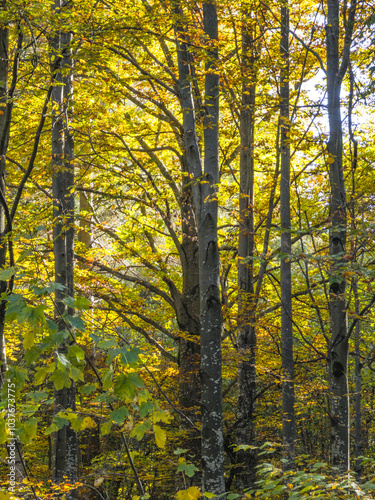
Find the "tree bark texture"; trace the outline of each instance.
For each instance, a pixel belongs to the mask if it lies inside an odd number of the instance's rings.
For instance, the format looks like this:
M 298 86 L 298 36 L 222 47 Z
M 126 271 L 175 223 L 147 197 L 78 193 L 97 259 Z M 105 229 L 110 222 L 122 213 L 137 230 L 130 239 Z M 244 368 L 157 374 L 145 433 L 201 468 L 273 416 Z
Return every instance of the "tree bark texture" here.
M 0 26 L 0 108 L 1 112 L 0 119 L 0 177 L 0 188 L 2 200 L 5 200 L 5 182 L 6 160 L 6 155 L 9 138 L 9 120 L 6 112 L 8 91 L 8 77 L 9 63 L 8 56 L 9 33 L 7 26 Z M 2 300 L 0 303 L 0 385 L 2 387 L 5 381 L 5 373 L 7 369 L 7 361 L 4 331 L 6 302 Z M 3 203 L 0 203 L 0 267 L 4 268 L 6 264 L 6 227 L 5 208 Z M 0 294 L 6 293 L 7 288 L 7 281 L 0 281 Z M 6 1 L 4 0 L 0 4 L 0 10 L 6 9 Z
M 346 252 L 347 222 L 346 193 L 343 168 L 343 135 L 340 102 L 340 95 L 342 82 L 348 67 L 356 7 L 356 1 L 352 2 L 349 9 L 348 18 L 345 30 L 344 44 L 340 65 L 340 0 L 327 0 L 326 50 L 327 54 L 327 82 L 329 133 L 327 148 L 330 178 L 330 210 L 331 224 L 329 248 L 329 253 L 331 261 L 330 278 L 330 306 L 331 334 L 328 357 L 329 361 L 329 378 L 331 398 L 331 451 L 333 464 L 344 470 L 348 470 L 350 466 L 350 439 L 348 369 L 348 340 L 346 292 L 346 281 L 342 271 L 345 264 L 344 256 Z
M 87 249 L 91 248 L 92 242 L 92 225 L 91 221 L 84 220 L 80 220 L 80 229 L 78 232 L 77 238 L 79 242 L 84 244 Z M 79 203 L 80 207 L 81 217 L 88 218 L 91 212 L 91 208 L 88 197 L 89 197 L 89 194 L 83 191 L 79 191 Z
M 354 434 L 355 438 L 354 455 L 356 460 L 355 469 L 357 473 L 361 473 L 361 459 L 363 447 L 362 426 L 362 404 L 361 400 L 362 386 L 362 368 L 360 342 L 360 322 L 358 321 L 355 326 L 354 343 L 355 341 L 355 367 L 354 371 L 355 383 L 354 406 L 354 429 L 355 427 Z M 354 278 L 353 283 L 353 289 L 355 300 L 355 313 L 358 317 L 360 314 L 360 310 L 358 292 L 358 287 L 357 278 Z
M 64 312 L 72 313 L 64 303 L 65 297 L 74 297 L 74 271 L 73 267 L 74 245 L 74 231 L 73 227 L 74 209 L 74 199 L 73 188 L 74 184 L 73 147 L 73 139 L 69 129 L 69 114 L 68 109 L 72 91 L 72 78 L 71 71 L 67 72 L 67 68 L 71 68 L 70 44 L 72 35 L 67 31 L 61 32 L 57 30 L 51 41 L 51 50 L 53 58 L 59 58 L 59 63 L 54 65 L 56 85 L 53 90 L 52 99 L 53 108 L 52 115 L 52 159 L 51 163 L 52 175 L 53 205 L 54 228 L 53 232 L 54 242 L 55 283 L 62 286 L 56 289 L 55 298 L 55 314 L 60 332 L 66 330 L 66 326 L 63 316 Z M 53 478 L 55 482 L 61 482 L 64 477 L 73 482 L 77 479 L 77 436 L 71 425 L 67 425 L 54 434 L 53 453 Z M 75 387 L 72 381 L 71 386 L 60 390 L 55 390 L 55 413 L 69 409 L 75 412 Z M 53 7 L 55 16 L 58 17 L 62 7 L 62 0 L 55 0 Z M 66 340 L 58 347 L 58 354 L 67 355 L 68 346 Z
M 204 131 L 204 166 L 203 173 L 196 129 L 194 103 L 192 94 L 186 36 L 182 22 L 183 14 L 180 5 L 176 4 L 175 12 L 177 21 L 176 29 L 179 40 L 178 55 L 180 90 L 180 100 L 183 111 L 183 121 L 186 158 L 189 174 L 193 180 L 192 185 L 195 214 L 198 231 L 199 273 L 201 358 L 201 386 L 202 396 L 201 409 L 202 429 L 201 433 L 202 447 L 203 491 L 218 494 L 225 493 L 222 416 L 221 342 L 222 324 L 219 277 L 219 256 L 217 238 L 217 185 L 219 181 L 218 150 L 219 76 L 215 70 L 218 53 L 216 44 L 218 27 L 216 3 L 203 3 L 204 28 L 207 47 L 206 52 L 207 58 L 205 84 L 205 97 L 206 113 Z
M 179 340 L 179 402 L 181 409 L 188 418 L 180 418 L 180 428 L 186 434 L 182 446 L 189 450 L 189 455 L 198 461 L 201 455 L 201 441 L 198 429 L 200 420 L 201 389 L 200 376 L 200 327 L 199 312 L 200 308 L 199 299 L 199 260 L 196 223 L 194 217 L 194 211 L 191 186 L 187 178 L 183 176 L 182 187 L 181 212 L 182 226 L 182 256 L 181 261 L 182 265 L 183 287 L 180 307 L 178 308 L 177 315 L 179 327 L 182 333 Z M 185 477 L 185 484 L 181 484 L 182 489 L 192 486 L 200 486 L 202 476 L 196 472 L 192 478 Z
M 281 346 L 283 375 L 282 390 L 283 399 L 282 406 L 283 416 L 282 420 L 283 428 L 283 441 L 285 457 L 287 461 L 284 467 L 288 469 L 293 468 L 295 455 L 294 373 L 293 338 L 292 303 L 291 256 L 291 223 L 290 200 L 290 143 L 289 135 L 290 131 L 289 90 L 289 7 L 286 0 L 281 7 L 281 35 L 280 52 L 282 65 L 280 79 L 280 152 L 281 158 L 280 195 L 281 251 L 282 255 L 280 266 L 281 310 Z
M 239 211 L 240 225 L 238 245 L 238 286 L 239 290 L 238 303 L 238 325 L 237 345 L 239 357 L 238 370 L 238 391 L 236 440 L 238 445 L 255 445 L 255 432 L 256 370 L 256 335 L 255 324 L 256 298 L 254 294 L 254 196 L 254 142 L 256 83 L 256 56 L 255 52 L 256 26 L 249 9 L 243 9 L 242 42 L 242 98 L 240 120 L 240 178 Z M 242 489 L 248 488 L 254 484 L 255 476 L 256 455 L 254 449 L 238 450 L 236 460 L 238 464 L 237 475 Z

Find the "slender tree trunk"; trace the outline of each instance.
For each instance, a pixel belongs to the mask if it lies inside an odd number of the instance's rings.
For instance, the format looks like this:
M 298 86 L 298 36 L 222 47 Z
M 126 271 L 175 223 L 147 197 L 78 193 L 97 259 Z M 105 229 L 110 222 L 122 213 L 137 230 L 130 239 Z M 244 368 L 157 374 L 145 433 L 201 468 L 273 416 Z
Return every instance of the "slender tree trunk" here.
M 283 416 L 283 440 L 285 457 L 287 461 L 284 465 L 286 469 L 293 468 L 295 455 L 295 424 L 294 401 L 294 367 L 293 344 L 292 297 L 291 266 L 291 224 L 290 201 L 290 152 L 289 137 L 290 127 L 289 104 L 289 7 L 286 0 L 281 7 L 281 37 L 280 52 L 281 56 L 280 101 L 280 133 L 281 175 L 280 179 L 281 243 L 281 251 L 282 255 L 280 268 L 281 306 L 281 344 L 283 377 L 282 388 L 283 400 L 282 404 Z
M 354 409 L 355 414 L 354 423 L 355 429 L 354 433 L 355 437 L 354 456 L 356 460 L 355 467 L 355 471 L 360 474 L 361 470 L 361 461 L 359 458 L 362 454 L 363 447 L 362 428 L 362 410 L 361 405 L 362 377 L 362 366 L 360 354 L 360 322 L 358 321 L 355 326 L 354 340 L 355 344 L 355 386 Z M 354 277 L 353 288 L 355 300 L 355 313 L 358 317 L 360 313 L 360 308 L 358 290 L 357 277 Z
M 206 42 L 208 46 L 206 52 L 205 102 L 206 112 L 204 127 L 204 174 L 202 178 L 198 227 L 200 295 L 202 407 L 202 440 L 203 490 L 219 495 L 225 492 L 224 472 L 222 393 L 222 355 L 221 351 L 222 317 L 221 305 L 219 255 L 217 233 L 218 205 L 217 193 L 219 180 L 219 77 L 217 64 L 218 58 L 218 25 L 216 1 L 203 2 L 204 31 L 207 37 Z
M 331 188 L 330 209 L 331 223 L 329 253 L 331 260 L 330 299 L 331 336 L 328 355 L 329 361 L 329 377 L 331 397 L 331 451 L 333 464 L 344 470 L 349 469 L 350 444 L 349 439 L 350 428 L 349 417 L 348 358 L 348 337 L 346 305 L 346 281 L 341 269 L 345 263 L 347 227 L 346 198 L 346 192 L 343 169 L 343 136 L 340 103 L 340 96 L 342 81 L 346 73 L 349 61 L 356 6 L 355 0 L 351 4 L 346 28 L 342 60 L 340 66 L 339 45 L 340 23 L 340 0 L 327 0 L 326 48 L 327 52 L 327 85 L 329 128 L 329 140 L 327 146 Z
M 199 301 L 199 262 L 197 232 L 195 221 L 191 187 L 189 180 L 183 177 L 182 188 L 181 213 L 182 223 L 182 254 L 183 290 L 178 316 L 179 327 L 182 333 L 179 343 L 179 402 L 181 409 L 188 419 L 180 418 L 180 427 L 185 434 L 182 447 L 187 449 L 193 460 L 199 461 L 201 454 L 201 441 L 198 429 L 200 420 L 201 387 L 200 380 L 200 331 L 199 312 L 200 308 Z M 201 474 L 195 473 L 192 478 L 185 477 L 186 487 L 201 485 Z M 185 488 L 185 484 L 180 484 L 181 488 Z
M 355 429 L 354 433 L 355 439 L 354 452 L 354 456 L 356 460 L 355 467 L 355 471 L 360 475 L 362 468 L 361 461 L 359 458 L 362 454 L 363 447 L 362 428 L 362 415 L 361 402 L 362 380 L 362 370 L 360 340 L 360 320 L 355 325 L 354 339 L 355 347 L 355 367 L 354 371 L 355 383 L 354 406 L 354 421 Z M 351 228 L 354 236 L 356 234 L 356 177 L 355 177 L 358 161 L 358 142 L 354 135 L 352 124 L 352 115 L 354 106 L 353 102 L 354 96 L 354 75 L 351 63 L 349 60 L 349 75 L 350 85 L 348 111 L 348 126 L 351 145 L 351 169 L 352 185 L 350 209 L 351 215 Z M 356 317 L 360 316 L 360 306 L 358 286 L 358 277 L 354 276 L 352 280 L 352 288 L 354 296 Z M 356 241 L 355 236 L 351 237 L 351 255 L 356 256 Z M 356 262 L 356 257 L 354 257 L 353 263 Z
M 6 111 L 6 107 L 8 91 L 8 77 L 9 63 L 8 56 L 9 33 L 7 26 L 0 26 L 0 108 L 1 112 L 0 117 L 0 139 L 1 143 L 0 160 L 0 188 L 2 200 L 5 200 L 5 182 L 6 160 L 6 154 L 9 138 L 9 128 L 8 117 Z M 5 373 L 7 369 L 7 361 L 4 332 L 6 301 L 0 301 L 0 386 L 2 387 L 5 381 Z M 6 264 L 6 227 L 5 208 L 3 203 L 0 203 L 0 267 L 4 268 Z M 7 281 L 0 281 L 0 293 L 5 293 L 7 288 Z M 6 10 L 6 0 L 0 1 L 0 11 Z
M 92 222 L 85 220 L 80 220 L 80 229 L 77 235 L 78 241 L 84 244 L 87 249 L 91 248 L 92 242 Z M 81 214 L 83 214 L 86 219 L 91 212 L 91 209 L 87 193 L 83 191 L 79 191 L 79 200 L 80 210 Z
M 242 15 L 243 19 L 242 32 L 242 99 L 240 121 L 240 184 L 239 209 L 240 225 L 238 247 L 238 286 L 239 290 L 238 305 L 238 331 L 237 344 L 239 356 L 238 371 L 237 433 L 237 445 L 255 445 L 255 418 L 254 414 L 256 395 L 256 338 L 255 321 L 256 299 L 254 295 L 254 179 L 254 132 L 256 87 L 255 49 L 254 45 L 256 37 L 255 24 L 250 11 L 245 7 Z M 239 450 L 236 458 L 238 465 L 238 470 L 237 474 L 242 488 L 249 488 L 255 480 L 256 453 L 253 449 Z M 242 260 L 247 258 L 246 263 Z
M 6 202 L 5 194 L 6 186 L 5 182 L 6 168 L 6 156 L 8 147 L 10 127 L 12 112 L 12 105 L 9 101 L 9 86 L 8 82 L 9 64 L 9 32 L 7 26 L 0 26 L 0 141 L 0 249 L 0 268 L 6 267 L 7 263 L 7 248 L 9 248 L 9 265 L 14 265 L 13 259 L 10 249 L 10 244 L 7 240 L 11 234 L 12 226 Z M 13 382 L 5 379 L 5 374 L 8 368 L 7 359 L 5 333 L 6 300 L 0 300 L 0 389 L 7 383 Z M 22 482 L 27 476 L 21 442 L 16 438 L 13 442 L 15 445 L 15 477 L 17 482 Z M 18 43 L 13 70 L 13 79 L 12 86 L 15 86 L 17 79 L 19 56 L 22 45 L 22 34 L 20 33 L 18 37 Z M 8 283 L 7 281 L 0 281 L 0 293 L 11 293 L 13 285 L 12 280 Z M 6 10 L 7 6 L 6 1 L 4 0 L 0 2 L 0 11 Z
M 180 4 L 176 1 L 175 8 L 177 34 L 180 39 L 178 50 L 180 100 L 183 111 L 183 121 L 186 158 L 189 173 L 193 179 L 193 199 L 198 231 L 200 312 L 201 344 L 201 382 L 202 400 L 201 407 L 202 429 L 201 433 L 202 445 L 203 491 L 221 494 L 225 491 L 224 476 L 224 463 L 222 417 L 221 339 L 222 327 L 219 276 L 219 256 L 217 238 L 217 185 L 219 181 L 218 154 L 219 75 L 215 72 L 218 53 L 216 44 L 218 26 L 215 2 L 203 3 L 204 29 L 206 35 L 207 51 L 206 76 L 205 81 L 206 113 L 204 133 L 204 170 L 202 170 L 196 127 L 194 104 L 193 100 L 185 30 L 183 24 L 183 14 Z
M 54 241 L 55 283 L 62 286 L 56 289 L 55 298 L 55 314 L 60 332 L 67 329 L 63 317 L 66 307 L 63 300 L 67 297 L 73 297 L 74 293 L 73 269 L 74 239 L 73 219 L 74 215 L 74 194 L 73 141 L 69 127 L 69 117 L 68 108 L 72 90 L 71 79 L 71 74 L 66 75 L 66 70 L 71 67 L 70 50 L 70 33 L 57 30 L 51 42 L 51 49 L 54 56 L 60 58 L 60 62 L 55 69 L 55 80 L 57 84 L 54 88 L 52 98 L 53 107 L 52 124 L 52 185 L 54 204 L 53 208 L 54 224 Z M 73 483 L 77 478 L 77 436 L 71 425 L 67 425 L 54 434 L 53 453 L 53 478 L 55 482 L 62 482 L 64 477 Z M 55 413 L 69 409 L 75 411 L 75 386 L 71 380 L 71 386 L 55 391 Z M 58 349 L 58 354 L 66 356 L 68 348 L 67 342 L 63 340 Z M 53 7 L 55 16 L 59 16 L 62 6 L 62 0 L 56 0 Z M 73 312 L 68 308 L 68 314 Z M 71 498 L 75 497 L 73 491 Z

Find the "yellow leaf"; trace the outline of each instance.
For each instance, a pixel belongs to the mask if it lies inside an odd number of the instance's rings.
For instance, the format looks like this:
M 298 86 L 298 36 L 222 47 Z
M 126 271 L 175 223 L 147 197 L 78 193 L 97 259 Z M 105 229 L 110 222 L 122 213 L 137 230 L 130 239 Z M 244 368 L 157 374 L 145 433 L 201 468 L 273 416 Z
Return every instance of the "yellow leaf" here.
M 83 420 L 81 429 L 83 430 L 89 428 L 95 428 L 97 425 L 95 421 L 90 417 L 85 417 Z
M 0 444 L 2 444 L 6 442 L 7 440 L 7 435 L 5 423 L 5 420 L 1 419 L 0 422 Z M 0 495 L 0 500 L 1 500 L 1 496 Z
M 178 492 L 177 491 L 176 498 L 178 500 L 197 500 L 202 496 L 201 492 L 199 488 L 195 486 L 194 486 L 192 487 L 191 487 L 186 490 L 182 490 Z
M 27 350 L 31 348 L 34 344 L 34 332 L 30 329 L 26 331 L 23 341 L 23 346 L 25 350 Z
M 155 440 L 158 447 L 163 448 L 165 447 L 166 439 L 166 433 L 160 426 L 156 425 L 154 425 L 154 428 Z
M 11 498 L 15 498 L 12 494 L 8 492 L 0 491 L 0 500 L 10 500 Z

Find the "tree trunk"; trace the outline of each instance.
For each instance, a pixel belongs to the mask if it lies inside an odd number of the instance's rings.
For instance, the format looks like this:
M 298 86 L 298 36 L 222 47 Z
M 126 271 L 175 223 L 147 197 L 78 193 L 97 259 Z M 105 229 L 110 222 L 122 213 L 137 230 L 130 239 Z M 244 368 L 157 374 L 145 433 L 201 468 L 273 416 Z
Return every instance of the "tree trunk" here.
M 362 456 L 363 445 L 362 430 L 362 410 L 361 405 L 362 377 L 362 368 L 360 346 L 360 322 L 358 321 L 355 326 L 354 343 L 355 341 L 355 388 L 354 407 L 355 415 L 354 420 L 355 429 L 354 433 L 355 437 L 354 456 L 356 460 L 355 467 L 355 472 L 360 473 L 362 468 L 359 457 Z M 355 300 L 355 313 L 358 317 L 360 313 L 358 290 L 357 277 L 355 277 L 353 281 L 353 289 Z
M 0 188 L 2 200 L 5 200 L 5 187 L 6 155 L 9 138 L 9 120 L 6 112 L 8 91 L 8 73 L 9 67 L 8 52 L 9 34 L 7 26 L 0 26 L 0 108 L 1 112 L 0 119 L 0 144 L 1 148 L 0 155 Z M 6 301 L 0 301 L 0 387 L 2 387 L 5 381 L 5 373 L 7 369 L 7 361 L 4 332 Z M 0 203 L 0 267 L 4 268 L 6 264 L 6 249 L 7 247 L 5 239 L 6 235 L 6 227 L 5 208 L 3 203 Z M 5 293 L 7 289 L 7 281 L 0 281 L 0 294 Z M 4 0 L 0 4 L 0 11 L 6 10 L 6 1 Z
M 183 22 L 183 13 L 180 5 L 177 1 L 175 7 L 177 36 L 180 40 L 178 46 L 179 84 L 181 106 L 183 110 L 183 122 L 186 159 L 189 173 L 193 180 L 193 198 L 198 231 L 200 313 L 201 343 L 201 385 L 202 397 L 201 410 L 202 426 L 201 437 L 202 441 L 203 491 L 221 495 L 225 491 L 222 416 L 221 338 L 222 328 L 219 276 L 219 256 L 217 238 L 217 185 L 219 181 L 218 156 L 219 77 L 215 67 L 218 56 L 216 45 L 218 24 L 215 2 L 203 4 L 204 25 L 207 47 L 206 51 L 207 55 L 205 85 L 206 107 L 207 111 L 204 132 L 204 173 L 202 169 L 196 128 L 194 104 L 192 93 L 186 38 Z
M 354 451 L 354 456 L 356 460 L 354 469 L 357 474 L 361 474 L 362 470 L 361 458 L 363 449 L 361 396 L 362 386 L 362 369 L 360 339 L 360 320 L 355 324 L 354 341 L 355 365 L 354 372 L 355 382 L 354 405 L 354 423 L 355 429 L 354 434 L 355 438 Z M 351 229 L 354 236 L 356 233 L 357 226 L 356 223 L 356 180 L 355 176 L 358 162 L 358 142 L 354 135 L 352 124 L 352 116 L 354 105 L 354 75 L 351 63 L 349 62 L 349 75 L 350 87 L 348 109 L 348 126 L 351 145 L 351 169 L 352 185 L 350 209 L 351 215 Z M 360 316 L 360 304 L 358 286 L 358 276 L 352 277 L 352 288 L 354 296 L 355 306 L 355 314 L 357 318 Z M 353 263 L 357 262 L 356 253 L 357 253 L 355 236 L 351 237 L 351 255 L 354 256 Z
M 340 96 L 342 81 L 348 66 L 356 6 L 356 1 L 351 2 L 346 29 L 342 60 L 340 67 L 339 46 L 340 22 L 340 0 L 327 0 L 328 9 L 326 31 L 327 69 L 327 85 L 329 128 L 329 140 L 327 146 L 331 189 L 330 206 L 331 228 L 330 232 L 329 253 L 332 263 L 330 273 L 330 302 L 331 336 L 328 355 L 329 361 L 329 377 L 331 397 L 331 452 L 333 465 L 338 466 L 343 470 L 348 470 L 350 466 L 349 459 L 350 452 L 349 439 L 349 399 L 348 376 L 348 338 L 346 304 L 346 281 L 341 269 L 345 263 L 347 227 L 346 198 L 342 158 L 343 154 L 343 137 L 340 103 Z
M 78 241 L 84 244 L 87 249 L 91 248 L 92 242 L 92 225 L 91 221 L 84 220 L 80 220 L 80 229 L 77 236 Z M 81 216 L 85 218 L 90 217 L 91 209 L 88 197 L 88 194 L 84 191 L 79 191 L 79 200 Z
M 283 419 L 282 417 L 284 451 L 286 460 L 285 469 L 293 469 L 295 454 L 295 425 L 294 402 L 294 368 L 293 345 L 292 296 L 291 267 L 291 224 L 290 201 L 290 152 L 289 137 L 290 127 L 289 104 L 289 8 L 286 1 L 281 8 L 281 35 L 280 52 L 282 65 L 280 79 L 280 148 L 281 160 L 280 195 L 281 251 L 282 255 L 280 266 L 281 310 L 281 346 L 283 375 L 282 390 L 283 399 L 282 404 Z
M 200 282 L 201 358 L 202 408 L 202 442 L 203 486 L 204 492 L 210 492 L 219 495 L 225 492 L 224 474 L 222 395 L 222 356 L 221 351 L 222 317 L 221 309 L 219 255 L 217 233 L 218 204 L 217 193 L 219 178 L 219 78 L 217 65 L 218 55 L 217 41 L 218 37 L 218 24 L 216 2 L 203 2 L 204 31 L 207 37 L 205 91 L 206 116 L 204 126 L 204 170 L 199 201 L 201 205 L 198 218 L 199 270 Z
M 199 262 L 197 236 L 191 188 L 189 180 L 183 177 L 181 208 L 182 228 L 182 261 L 183 287 L 180 310 L 177 315 L 180 329 L 182 333 L 179 342 L 179 402 L 181 409 L 188 419 L 180 418 L 180 427 L 185 434 L 182 447 L 187 449 L 189 454 L 195 461 L 199 461 L 201 454 L 201 441 L 198 429 L 200 420 L 201 387 L 200 380 L 200 331 L 199 312 L 200 308 L 199 301 Z M 193 486 L 200 486 L 202 476 L 196 472 L 192 478 L 185 477 L 184 484 L 178 485 L 182 488 Z
M 74 296 L 74 272 L 73 267 L 74 245 L 74 231 L 73 227 L 74 207 L 74 194 L 73 139 L 69 130 L 68 115 L 69 100 L 72 92 L 71 73 L 65 74 L 67 68 L 71 68 L 70 47 L 71 35 L 67 31 L 61 32 L 57 30 L 51 41 L 52 54 L 59 60 L 58 66 L 54 68 L 56 85 L 52 95 L 53 110 L 52 119 L 52 185 L 54 204 L 53 208 L 54 226 L 53 236 L 54 240 L 55 284 L 62 285 L 55 291 L 55 314 L 60 332 L 66 330 L 66 324 L 62 317 L 66 308 L 63 299 Z M 54 434 L 53 453 L 53 478 L 56 483 L 63 481 L 64 477 L 69 481 L 74 482 L 77 478 L 77 436 L 71 425 L 67 425 Z M 71 386 L 55 391 L 55 413 L 69 409 L 75 412 L 75 386 L 71 380 Z M 58 354 L 66 356 L 68 348 L 67 341 L 63 341 L 58 348 Z M 62 9 L 62 0 L 56 0 L 53 7 L 56 18 Z M 69 307 L 67 313 L 73 314 Z M 73 492 L 71 498 L 75 497 Z
M 247 446 L 255 444 L 255 419 L 254 415 L 256 395 L 256 338 L 255 321 L 256 299 L 254 295 L 254 155 L 254 133 L 256 86 L 255 47 L 256 31 L 255 24 L 248 9 L 243 9 L 242 44 L 242 99 L 240 121 L 240 180 L 239 211 L 240 225 L 238 247 L 238 286 L 239 290 L 238 303 L 238 327 L 237 346 L 239 355 L 238 372 L 237 432 L 236 440 L 237 444 Z M 256 452 L 251 449 L 238 451 L 236 459 L 238 464 L 237 475 L 242 489 L 248 488 L 254 484 L 255 478 Z
M 7 26 L 0 26 L 0 140 L 0 269 L 7 267 L 7 249 L 9 246 L 7 239 L 12 229 L 9 214 L 6 202 L 5 193 L 6 157 L 9 140 L 10 125 L 12 113 L 12 104 L 8 103 L 9 95 L 8 81 L 9 65 L 9 32 Z M 5 375 L 8 368 L 6 347 L 5 328 L 6 300 L 0 300 L 0 390 L 6 384 L 12 384 L 12 380 L 7 380 Z M 13 438 L 11 442 L 7 444 L 9 454 L 11 447 L 14 451 L 15 480 L 20 483 L 27 477 L 22 450 L 22 446 L 18 438 Z M 10 293 L 12 289 L 12 282 L 0 281 L 0 294 Z M 18 68 L 19 50 L 22 44 L 22 35 L 19 35 L 17 51 L 15 55 L 15 68 Z M 6 10 L 7 6 L 5 0 L 0 2 L 0 11 Z M 9 255 L 9 266 L 14 265 L 11 255 Z M 16 83 L 16 75 L 14 75 L 14 81 L 11 83 Z

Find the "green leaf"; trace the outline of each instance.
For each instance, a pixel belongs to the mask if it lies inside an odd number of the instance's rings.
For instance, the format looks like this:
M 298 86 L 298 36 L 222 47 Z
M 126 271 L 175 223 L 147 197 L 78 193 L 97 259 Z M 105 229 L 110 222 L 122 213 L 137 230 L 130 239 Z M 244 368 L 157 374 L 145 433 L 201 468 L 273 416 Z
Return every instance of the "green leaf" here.
M 131 437 L 135 437 L 139 441 L 143 438 L 145 433 L 150 430 L 152 426 L 149 420 L 140 423 L 136 425 L 135 425 L 130 434 Z
M 134 364 L 138 362 L 139 355 L 142 351 L 137 347 L 134 347 L 130 349 L 129 349 L 125 347 L 120 350 L 120 358 L 123 364 Z
M 68 419 L 60 417 L 57 415 L 55 416 L 54 416 L 53 420 L 50 426 L 45 430 L 45 434 L 48 435 L 61 429 L 65 426 L 68 426 L 70 422 Z
M 49 338 L 53 343 L 57 348 L 62 343 L 64 339 L 68 338 L 70 334 L 68 330 L 61 330 L 54 333 L 50 334 Z
M 109 421 L 100 425 L 100 430 L 102 435 L 106 435 L 110 432 L 112 424 L 111 421 Z
M 68 367 L 71 365 L 68 359 L 66 358 L 64 354 L 57 352 L 56 354 L 59 366 L 60 364 L 59 368 L 62 369 L 62 367 Z
M 73 345 L 68 348 L 68 355 L 70 359 L 74 359 L 75 361 L 80 362 L 85 359 L 85 354 L 83 350 L 76 344 Z
M 83 296 L 77 296 L 75 299 L 74 303 L 74 307 L 78 310 L 84 310 L 89 308 L 90 306 L 90 300 Z
M 178 449 L 174 451 L 175 456 L 176 455 L 179 455 L 187 452 L 188 450 L 189 449 L 184 449 L 178 448 Z
M 71 379 L 75 382 L 76 382 L 79 380 L 83 382 L 84 380 L 84 376 L 83 371 L 78 368 L 79 367 L 71 366 L 70 369 L 69 375 Z
M 6 268 L 0 269 L 0 281 L 8 281 L 11 277 L 15 275 L 15 268 L 13 267 L 8 267 L 10 268 Z
M 69 419 L 72 427 L 74 431 L 78 432 L 82 430 L 83 418 L 83 417 L 75 415 L 73 416 L 75 417 L 70 417 Z
M 24 422 L 23 425 L 26 434 L 29 441 L 35 438 L 36 438 L 37 428 L 37 418 L 33 417 Z
M 55 363 L 50 363 L 50 364 L 46 366 L 41 368 L 37 368 L 37 370 L 35 374 L 34 381 L 35 385 L 41 385 L 44 381 L 48 373 L 52 373 L 55 369 Z
M 106 339 L 98 342 L 97 346 L 102 349 L 107 349 L 112 348 L 117 346 L 117 342 L 113 339 Z
M 122 425 L 122 424 L 127 416 L 128 418 L 129 412 L 127 406 L 123 406 L 113 411 L 110 415 L 110 420 L 115 422 L 118 425 Z
M 107 364 L 111 364 L 114 359 L 116 358 L 120 351 L 120 349 L 110 348 L 109 352 L 108 350 L 107 360 Z M 100 341 L 98 345 L 101 343 Z
M 88 384 L 82 387 L 81 386 L 80 392 L 86 395 L 89 395 L 96 391 L 97 387 L 95 384 Z
M 128 376 L 130 383 L 132 383 L 135 387 L 142 388 L 144 387 L 144 384 L 142 380 L 138 374 L 134 373 L 129 373 Z
M 103 393 L 94 398 L 93 401 L 94 402 L 104 403 L 104 402 L 108 403 L 112 403 L 115 399 L 111 394 L 107 393 Z
M 107 390 L 112 387 L 113 381 L 113 367 L 111 364 L 109 368 L 102 377 L 103 386 L 103 390 Z
M 31 364 L 38 360 L 39 359 L 41 354 L 41 349 L 38 347 L 34 346 L 30 348 L 29 348 L 25 354 L 24 358 L 26 362 Z
M 179 460 L 180 460 L 177 470 L 178 472 L 182 472 L 188 476 L 189 477 L 193 477 L 194 473 L 199 470 L 194 464 L 186 463 L 184 459 L 180 458 Z
M 140 406 L 139 413 L 141 417 L 142 418 L 146 417 L 146 415 L 150 412 L 152 412 L 155 406 L 153 402 L 149 401 L 145 401 L 147 402 L 142 402 Z
M 76 329 L 82 331 L 86 330 L 85 329 L 85 324 L 81 317 L 77 316 L 74 316 L 66 315 L 64 318 L 68 323 Z
M 47 326 L 50 331 L 57 332 L 58 330 L 58 325 L 53 321 L 47 318 L 46 317 L 46 322 Z
M 28 318 L 30 323 L 35 326 L 39 326 L 41 324 L 45 324 L 46 320 L 45 318 L 44 311 L 47 307 L 45 304 L 41 304 L 34 307 L 30 308 L 29 309 L 29 318 Z
M 64 370 L 64 371 L 57 369 L 50 378 L 51 381 L 53 381 L 55 386 L 56 390 L 60 390 L 64 388 L 64 387 L 69 388 L 71 387 L 71 380 L 69 376 L 68 371 Z
M 127 374 L 120 374 L 116 379 L 114 386 L 114 393 L 119 396 L 123 397 L 127 396 L 128 398 L 133 399 L 134 398 L 136 394 L 136 390 L 134 385 Z
M 47 398 L 48 398 L 48 393 L 43 391 L 40 391 L 36 392 L 32 392 L 28 393 L 28 397 L 34 402 L 39 402 Z
M 23 341 L 23 346 L 25 350 L 26 351 L 34 346 L 34 339 L 35 337 L 33 329 L 30 328 L 26 330 L 25 335 Z
M 11 294 L 8 298 L 8 305 L 6 311 L 6 320 L 9 321 L 13 321 L 16 319 L 20 318 L 23 313 L 24 309 L 27 307 L 23 297 L 19 294 Z

